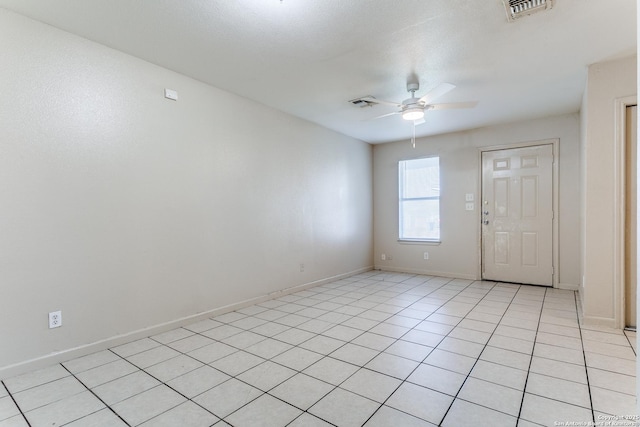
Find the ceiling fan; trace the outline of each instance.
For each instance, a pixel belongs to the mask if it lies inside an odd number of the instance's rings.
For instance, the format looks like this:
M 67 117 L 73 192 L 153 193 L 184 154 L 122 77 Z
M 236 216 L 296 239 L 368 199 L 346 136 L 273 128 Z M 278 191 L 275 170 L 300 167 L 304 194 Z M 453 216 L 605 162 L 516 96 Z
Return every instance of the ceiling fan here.
M 415 81 L 407 81 L 407 91 L 411 93 L 411 97 L 399 102 L 381 100 L 371 96 L 361 98 L 362 101 L 393 106 L 400 109 L 396 111 L 372 118 L 377 119 L 400 114 L 403 119 L 409 121 L 413 121 L 413 131 L 412 144 L 415 149 L 415 126 L 425 123 L 424 116 L 426 111 L 431 110 L 466 108 L 473 108 L 478 102 L 443 103 L 441 104 L 432 104 L 434 100 L 454 89 L 456 86 L 449 83 L 441 83 L 419 99 L 415 96 L 415 92 L 419 90 L 419 83 Z

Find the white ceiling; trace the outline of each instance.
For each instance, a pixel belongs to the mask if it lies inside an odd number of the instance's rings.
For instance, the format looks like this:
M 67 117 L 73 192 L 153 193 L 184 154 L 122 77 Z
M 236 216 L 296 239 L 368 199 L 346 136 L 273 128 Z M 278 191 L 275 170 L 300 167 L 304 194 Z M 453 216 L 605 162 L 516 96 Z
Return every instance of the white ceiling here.
M 472 110 L 427 111 L 426 123 L 417 128 L 418 137 L 578 111 L 586 81 L 587 65 L 636 53 L 636 0 L 557 0 L 553 9 L 508 23 L 502 0 L 52 0 L 0 0 L 0 6 L 294 115 L 373 144 L 410 138 L 411 125 L 396 115 L 372 121 L 366 119 L 393 111 L 393 107 L 383 105 L 367 108 L 354 107 L 346 101 L 367 95 L 399 102 L 408 97 L 405 84 L 410 75 L 418 76 L 421 87 L 418 97 L 442 81 L 458 86 L 436 102 L 479 101 Z

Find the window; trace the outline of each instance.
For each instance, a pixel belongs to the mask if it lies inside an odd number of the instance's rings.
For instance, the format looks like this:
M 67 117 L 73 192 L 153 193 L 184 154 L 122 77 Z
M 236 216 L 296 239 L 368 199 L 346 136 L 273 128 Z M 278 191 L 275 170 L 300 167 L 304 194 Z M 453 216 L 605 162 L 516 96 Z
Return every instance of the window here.
M 440 192 L 439 157 L 427 158 L 399 161 L 399 240 L 427 241 L 440 241 L 440 212 L 439 208 Z

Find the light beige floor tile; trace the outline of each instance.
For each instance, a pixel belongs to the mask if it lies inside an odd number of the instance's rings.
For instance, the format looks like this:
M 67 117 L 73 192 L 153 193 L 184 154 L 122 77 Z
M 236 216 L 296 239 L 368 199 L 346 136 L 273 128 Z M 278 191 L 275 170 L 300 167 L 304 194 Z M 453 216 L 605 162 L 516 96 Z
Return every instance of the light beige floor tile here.
M 429 332 L 441 335 L 446 335 L 454 329 L 454 326 L 427 320 L 425 320 L 415 326 L 415 329 L 427 332 Z
M 586 363 L 588 367 L 601 369 L 626 375 L 634 376 L 636 373 L 636 362 L 631 360 L 618 358 L 589 352 L 585 352 Z
M 624 334 L 621 330 L 612 330 L 608 332 L 604 332 L 596 331 L 586 329 L 582 331 L 582 336 L 584 340 L 595 341 L 605 343 L 618 345 L 623 346 L 629 346 L 629 342 Z
M 141 427 L 173 427 L 178 426 L 201 427 L 208 427 L 215 423 L 219 419 L 206 410 L 190 401 L 187 401 L 141 424 Z
M 286 331 L 290 329 L 290 327 L 271 322 L 266 323 L 250 330 L 253 332 L 267 337 L 272 337 Z
M 536 339 L 536 343 L 540 343 L 555 346 L 573 349 L 575 350 L 582 351 L 582 341 L 580 338 L 576 338 L 544 332 L 538 332 Z
M 0 421 L 10 418 L 20 414 L 20 411 L 10 396 L 6 396 L 1 398 L 0 399 Z
M 267 361 L 241 374 L 237 378 L 263 391 L 267 391 L 271 389 L 296 374 L 296 371 L 270 361 Z
M 146 372 L 163 382 L 167 382 L 171 380 L 203 366 L 204 364 L 191 357 L 184 355 L 180 355 L 176 357 L 154 365 L 146 369 Z
M 231 377 L 209 366 L 203 366 L 188 373 L 178 377 L 168 382 L 167 385 L 174 389 L 188 398 L 192 398 L 230 379 Z
M 594 411 L 602 412 L 613 415 L 632 415 L 636 414 L 637 405 L 634 396 L 596 387 L 591 387 L 591 395 Z
M 480 354 L 484 348 L 483 344 L 476 343 L 451 337 L 445 337 L 440 343 L 437 348 L 440 350 L 443 350 L 462 355 L 470 357 L 477 358 Z
M 139 369 L 124 359 L 120 359 L 115 361 L 84 371 L 76 375 L 79 380 L 88 388 L 93 388 L 108 382 L 135 372 Z
M 297 329 L 303 330 L 315 334 L 319 334 L 333 327 L 334 324 L 326 321 L 315 319 L 311 319 L 301 324 L 296 326 Z
M 46 405 L 86 391 L 86 389 L 75 377 L 66 377 L 13 394 L 13 397 L 23 412 L 27 412 Z M 6 397 L 4 400 L 11 399 Z
M 131 425 L 137 425 L 169 410 L 185 402 L 185 398 L 165 385 L 160 385 L 155 387 L 113 405 L 112 407 L 118 415 L 119 415 Z
M 309 409 L 309 413 L 317 416 L 334 424 L 346 427 L 361 427 L 369 417 L 377 410 L 380 405 L 373 401 L 348 391 L 336 388 Z
M 390 354 L 402 357 L 416 361 L 420 362 L 426 358 L 430 353 L 433 349 L 433 347 L 422 345 L 415 343 L 402 340 L 398 340 L 386 349 L 384 352 Z
M 467 426 L 472 427 L 484 425 L 494 427 L 515 427 L 517 422 L 517 417 L 512 416 L 481 406 L 460 399 L 456 399 L 451 408 L 447 413 L 441 425 L 444 427 L 460 427 Z
M 322 358 L 322 355 L 312 351 L 297 347 L 295 347 L 273 358 L 272 361 L 297 371 L 301 371 L 305 369 Z
M 263 394 L 263 392 L 256 388 L 233 378 L 203 393 L 192 399 L 196 403 L 200 405 L 220 418 L 224 418 L 230 414 Z
M 469 377 L 465 383 L 457 397 L 464 400 L 517 417 L 519 412 L 522 399 L 523 392 L 518 390 L 482 380 Z
M 3 380 L 4 383 L 10 393 L 16 393 L 32 387 L 51 382 L 70 375 L 68 371 L 60 364 L 41 369 Z
M 552 377 L 563 379 L 580 383 L 587 384 L 586 370 L 584 366 L 540 357 L 534 356 L 531 362 L 530 372 L 546 375 Z
M 306 410 L 317 402 L 334 389 L 334 386 L 314 378 L 308 376 L 304 374 L 297 374 L 276 387 L 268 393 L 272 395 L 292 404 L 302 410 Z
M 290 423 L 288 427 L 332 427 L 332 425 L 323 420 L 312 415 L 307 413 L 302 413 L 302 414 L 291 423 Z
M 214 328 L 218 327 L 222 325 L 222 323 L 209 319 L 205 319 L 200 321 L 190 324 L 184 327 L 184 328 L 196 333 L 201 333 Z
M 568 403 L 574 405 L 590 408 L 591 405 L 588 386 L 584 384 L 551 377 L 534 373 L 530 373 L 527 381 L 526 392 L 532 394 Z
M 249 316 L 238 320 L 231 323 L 232 326 L 240 328 L 245 330 L 249 330 L 262 325 L 268 321 L 254 317 Z
M 546 398 L 531 394 L 525 393 L 520 416 L 522 419 L 547 426 L 552 426 L 556 423 L 568 420 L 575 422 L 580 422 L 587 426 L 589 421 L 593 421 L 591 410 L 585 408 Z
M 329 357 L 325 357 L 303 371 L 303 373 L 326 382 L 337 386 L 357 371 L 358 367 L 352 364 L 348 363 Z
M 434 427 L 435 425 L 419 418 L 410 415 L 387 406 L 382 406 L 367 422 L 363 427 L 387 427 L 391 426 L 414 427 Z
M 319 335 L 299 345 L 300 347 L 320 354 L 327 355 L 332 352 L 341 347 L 345 344 L 345 341 L 340 340 L 320 335 Z
M 636 392 L 636 377 L 603 370 L 594 368 L 588 368 L 589 380 L 590 385 L 600 388 L 614 391 L 635 396 Z
M 142 371 L 138 371 L 129 375 L 117 379 L 94 388 L 92 391 L 108 405 L 112 405 L 155 387 L 159 385 L 159 381 Z
M 478 360 L 470 374 L 471 377 L 499 384 L 519 390 L 524 390 L 527 375 L 527 371 L 506 366 L 482 360 Z
M 210 363 L 211 366 L 231 376 L 236 376 L 264 362 L 265 360 L 248 352 L 240 351 Z
M 389 406 L 437 425 L 440 423 L 453 400 L 453 397 L 433 390 L 405 382 L 398 389 L 389 399 L 385 404 Z M 425 402 L 430 402 L 426 406 Z
M 455 372 L 430 365 L 422 364 L 407 378 L 407 381 L 434 390 L 454 396 L 457 394 L 466 378 L 466 376 Z
M 172 330 L 155 335 L 150 338 L 163 344 L 167 344 L 190 336 L 194 334 L 194 332 L 190 330 L 183 328 L 177 328 Z
M 539 332 L 543 332 L 553 334 L 565 336 L 573 338 L 581 339 L 580 329 L 576 327 L 570 327 L 566 326 L 554 325 L 546 323 L 541 323 L 539 326 Z
M 64 366 L 71 372 L 75 374 L 115 361 L 122 360 L 119 356 L 108 350 L 98 352 L 69 361 L 63 363 Z
M 29 425 L 25 419 L 22 415 L 17 415 L 10 418 L 8 418 L 4 420 L 0 420 L 0 427 L 29 427 Z
M 162 346 L 153 348 L 140 353 L 135 354 L 126 358 L 129 362 L 142 369 L 144 369 L 156 364 L 180 355 L 180 353 L 166 346 L 162 345 Z
M 619 345 L 587 340 L 583 340 L 584 347 L 584 351 L 588 352 L 593 353 L 635 361 L 636 357 L 635 353 L 633 349 L 630 345 L 623 346 Z
M 227 345 L 221 342 L 213 342 L 213 343 L 189 352 L 188 355 L 206 364 L 211 363 L 222 358 L 237 352 L 238 349 Z
M 504 317 L 501 321 L 498 326 L 507 326 L 519 328 L 526 329 L 534 331 L 538 330 L 538 326 L 539 322 L 535 320 L 525 320 L 512 317 Z
M 68 397 L 25 413 L 26 418 L 32 426 L 59 425 L 63 425 L 79 419 L 85 416 L 105 408 L 104 404 L 88 391 L 86 391 Z
M 405 334 L 410 331 L 410 328 L 391 324 L 389 323 L 383 322 L 372 328 L 369 332 L 397 339 L 401 337 Z
M 201 332 L 201 334 L 215 340 L 222 340 L 243 332 L 242 329 L 231 326 L 232 325 L 223 324 L 221 326 Z
M 401 383 L 398 379 L 364 368 L 359 370 L 339 386 L 344 389 L 368 398 L 377 402 L 382 403 L 394 392 Z
M 246 349 L 246 348 L 262 341 L 267 338 L 263 336 L 250 331 L 244 331 L 239 333 L 223 339 L 221 341 L 226 344 L 239 349 Z
M 360 366 L 363 366 L 380 353 L 380 352 L 369 348 L 349 343 L 329 354 L 330 357 Z
M 365 367 L 378 372 L 384 374 L 403 380 L 420 364 L 418 362 L 400 357 L 385 353 L 381 353 L 364 366 Z
M 492 335 L 491 333 L 482 332 L 464 328 L 460 327 L 456 327 L 450 332 L 448 336 L 454 338 L 460 339 L 473 342 L 484 345 L 488 342 Z
M 413 329 L 408 332 L 402 336 L 402 340 L 411 342 L 432 347 L 436 347 L 445 337 L 444 335 Z
M 352 341 L 351 343 L 370 348 L 374 350 L 382 351 L 384 350 L 396 341 L 395 339 L 375 334 L 368 332 L 366 332 L 361 335 Z
M 149 350 L 155 347 L 159 347 L 161 344 L 149 338 L 145 338 L 125 344 L 112 348 L 111 351 L 124 358 Z
M 579 365 L 584 365 L 584 354 L 582 350 L 578 350 L 544 344 L 540 343 L 536 343 L 534 350 L 534 356 L 542 357 L 569 363 L 573 363 Z
M 446 369 L 466 375 L 470 372 L 476 360 L 475 358 L 471 358 L 466 356 L 437 349 L 437 347 L 424 361 L 424 363 Z
M 270 359 L 292 348 L 292 345 L 273 339 L 266 339 L 244 349 L 248 352 L 263 358 L 266 359 Z
M 197 349 L 213 343 L 215 341 L 200 334 L 195 334 L 189 337 L 169 343 L 168 346 L 182 353 L 188 353 Z
M 532 342 L 536 340 L 536 331 L 515 327 L 503 325 L 499 325 L 494 332 L 496 336 L 497 335 L 505 336 L 515 338 Z
M 284 427 L 300 415 L 302 411 L 267 394 L 264 394 L 258 398 L 232 414 L 227 419 L 228 422 L 237 427 Z
M 65 427 L 127 427 L 126 423 L 109 409 L 105 408 L 65 425 Z

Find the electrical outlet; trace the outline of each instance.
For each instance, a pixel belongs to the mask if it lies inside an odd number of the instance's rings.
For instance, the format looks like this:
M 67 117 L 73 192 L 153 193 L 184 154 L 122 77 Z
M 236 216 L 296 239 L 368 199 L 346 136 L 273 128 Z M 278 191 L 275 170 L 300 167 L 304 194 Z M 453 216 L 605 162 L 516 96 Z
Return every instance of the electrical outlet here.
M 424 260 L 428 260 L 429 258 L 429 254 L 428 252 L 424 252 L 423 256 Z
M 381 260 L 383 260 L 383 261 L 387 259 L 387 258 L 386 254 L 382 254 L 381 256 Z
M 300 263 L 299 268 L 300 266 L 300 272 L 304 272 L 305 271 L 305 267 L 304 263 Z
M 54 312 L 50 312 L 48 317 L 49 319 L 49 328 L 56 328 L 62 326 L 62 316 L 61 311 L 56 311 Z

